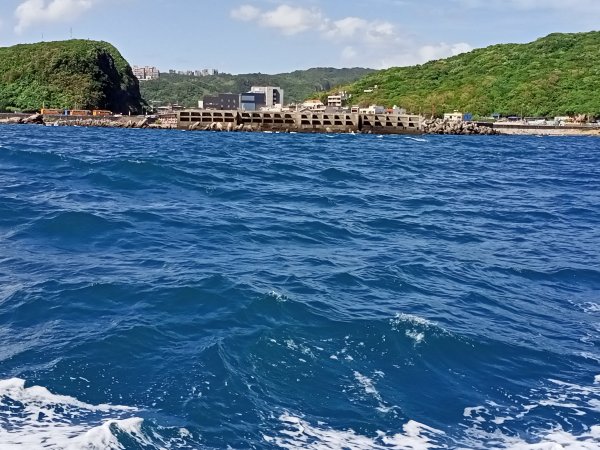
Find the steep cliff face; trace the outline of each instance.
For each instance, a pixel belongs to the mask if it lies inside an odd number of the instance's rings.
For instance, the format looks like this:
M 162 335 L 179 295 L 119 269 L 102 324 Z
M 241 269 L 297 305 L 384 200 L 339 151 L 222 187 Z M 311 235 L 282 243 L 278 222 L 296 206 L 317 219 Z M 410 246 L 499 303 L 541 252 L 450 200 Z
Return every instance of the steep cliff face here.
M 138 80 L 134 77 L 131 67 L 114 46 L 105 42 L 81 40 L 66 41 L 19 45 L 0 49 L 0 109 L 36 110 L 42 108 L 93 109 L 106 109 L 124 114 L 140 112 L 143 104 L 140 93 Z

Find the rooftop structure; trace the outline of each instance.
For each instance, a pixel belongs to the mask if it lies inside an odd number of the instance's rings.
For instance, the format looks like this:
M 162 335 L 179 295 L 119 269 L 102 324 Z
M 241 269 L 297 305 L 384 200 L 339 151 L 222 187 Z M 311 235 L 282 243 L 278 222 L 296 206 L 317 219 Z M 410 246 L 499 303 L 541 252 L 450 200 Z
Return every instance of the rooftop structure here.
M 300 105 L 300 109 L 304 110 L 317 111 L 323 111 L 327 108 L 326 107 L 321 100 L 317 99 L 311 99 L 304 102 Z

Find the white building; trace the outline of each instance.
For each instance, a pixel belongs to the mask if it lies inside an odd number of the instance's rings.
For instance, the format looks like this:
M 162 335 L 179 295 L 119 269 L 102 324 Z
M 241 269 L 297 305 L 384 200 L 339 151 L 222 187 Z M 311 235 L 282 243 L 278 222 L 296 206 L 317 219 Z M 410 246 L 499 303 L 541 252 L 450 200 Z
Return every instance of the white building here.
M 347 92 L 343 91 L 332 95 L 328 96 L 328 100 L 327 105 L 329 107 L 338 108 L 338 109 L 342 108 L 344 102 L 349 99 Z
M 386 111 L 385 107 L 376 105 L 372 105 L 367 108 L 360 108 L 359 111 L 360 114 L 384 114 Z
M 139 81 L 144 81 L 158 79 L 160 76 L 160 71 L 156 67 L 152 66 L 133 66 L 133 73 Z
M 328 96 L 327 106 L 335 108 L 341 108 L 342 106 L 342 96 L 338 94 L 339 95 L 332 95 Z
M 446 120 L 452 122 L 462 122 L 463 120 L 463 114 L 460 112 L 455 110 L 454 112 L 450 113 L 445 113 L 444 116 L 444 120 Z
M 321 100 L 316 99 L 312 99 L 304 102 L 300 105 L 301 110 L 320 111 L 325 111 L 326 107 Z

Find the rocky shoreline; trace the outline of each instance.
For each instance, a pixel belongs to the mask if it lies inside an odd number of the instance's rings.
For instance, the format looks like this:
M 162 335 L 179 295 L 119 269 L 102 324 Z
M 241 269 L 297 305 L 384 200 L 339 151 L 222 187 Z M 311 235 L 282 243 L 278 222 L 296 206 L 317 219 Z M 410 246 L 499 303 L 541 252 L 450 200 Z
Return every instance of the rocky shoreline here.
M 426 134 L 457 135 L 496 135 L 501 133 L 491 127 L 480 125 L 474 122 L 459 122 L 440 119 L 431 119 L 423 121 L 422 125 L 422 131 Z
M 105 117 L 91 118 L 87 117 L 77 118 L 71 117 L 67 119 L 63 118 L 49 116 L 44 116 L 40 114 L 34 114 L 29 116 L 20 115 L 0 118 L 0 124 L 34 124 L 50 126 L 70 126 L 89 127 L 112 128 L 135 128 L 142 129 L 146 128 L 157 129 L 172 129 L 176 128 L 175 126 L 157 123 L 149 118 L 141 116 L 130 117 L 126 116 L 114 118 L 112 117 Z

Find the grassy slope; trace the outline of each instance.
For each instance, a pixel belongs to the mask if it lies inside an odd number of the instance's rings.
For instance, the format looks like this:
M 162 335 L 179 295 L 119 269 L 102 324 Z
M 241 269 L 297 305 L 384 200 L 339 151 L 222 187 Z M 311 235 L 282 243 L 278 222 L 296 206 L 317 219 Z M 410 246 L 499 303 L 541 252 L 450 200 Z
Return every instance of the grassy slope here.
M 503 44 L 477 50 L 450 58 L 412 67 L 394 68 L 374 73 L 345 88 L 353 94 L 352 102 L 363 104 L 401 105 L 415 112 L 421 111 L 428 114 L 434 109 L 438 114 L 456 109 L 481 115 L 494 113 L 545 116 L 581 113 L 600 115 L 600 32 L 572 34 L 553 34 L 528 44 Z M 363 92 L 375 85 L 379 86 L 372 94 Z
M 0 48 L 0 109 L 13 109 L 36 110 L 44 106 L 52 108 L 66 108 L 107 109 L 123 113 L 139 111 L 141 107 L 141 98 L 137 79 L 133 75 L 131 68 L 115 47 L 105 42 L 81 40 L 66 41 L 19 45 L 11 47 Z
M 219 93 L 240 93 L 248 91 L 251 86 L 278 86 L 284 89 L 285 103 L 301 101 L 315 93 L 329 90 L 338 85 L 353 82 L 373 70 L 358 68 L 349 69 L 315 68 L 307 70 L 275 75 L 257 74 L 248 74 L 234 75 L 224 74 L 213 76 L 202 77 L 162 74 L 159 80 L 146 81 L 141 83 L 142 96 L 149 102 L 162 103 L 178 103 L 188 106 L 196 106 L 198 101 L 205 95 Z

